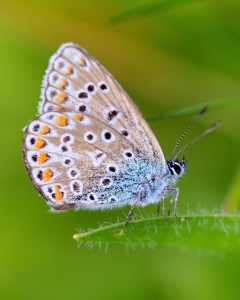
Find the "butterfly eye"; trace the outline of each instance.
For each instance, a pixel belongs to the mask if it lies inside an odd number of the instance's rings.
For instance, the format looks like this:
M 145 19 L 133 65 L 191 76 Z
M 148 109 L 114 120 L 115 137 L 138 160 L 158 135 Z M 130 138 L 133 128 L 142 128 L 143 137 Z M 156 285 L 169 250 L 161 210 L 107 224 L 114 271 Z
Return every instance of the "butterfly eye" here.
M 181 172 L 181 168 L 179 164 L 174 164 L 174 166 L 173 167 L 175 172 L 179 175 Z
M 184 173 L 185 167 L 185 163 L 182 163 L 176 160 L 177 161 L 172 160 L 168 160 L 170 161 L 167 161 L 167 164 L 169 168 L 171 175 L 175 175 L 180 176 Z

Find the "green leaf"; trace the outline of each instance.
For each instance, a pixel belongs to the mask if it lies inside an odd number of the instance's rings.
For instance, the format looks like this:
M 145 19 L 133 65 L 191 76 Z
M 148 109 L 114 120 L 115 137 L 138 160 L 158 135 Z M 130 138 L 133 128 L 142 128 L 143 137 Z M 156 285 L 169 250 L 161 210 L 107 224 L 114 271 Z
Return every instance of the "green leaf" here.
M 176 219 L 173 217 L 169 217 L 169 223 L 167 224 L 164 218 L 155 218 L 134 220 L 130 222 L 126 229 L 123 229 L 124 223 L 113 224 L 85 232 L 80 232 L 74 235 L 75 240 L 86 243 L 90 245 L 106 243 L 115 243 L 133 246 L 137 245 L 146 246 L 152 246 L 156 245 L 169 246 L 180 248 L 192 249 L 206 251 L 212 251 L 224 253 L 231 253 L 240 254 L 240 241 L 239 237 L 240 225 L 240 215 L 208 214 L 210 215 L 205 215 L 183 216 Z

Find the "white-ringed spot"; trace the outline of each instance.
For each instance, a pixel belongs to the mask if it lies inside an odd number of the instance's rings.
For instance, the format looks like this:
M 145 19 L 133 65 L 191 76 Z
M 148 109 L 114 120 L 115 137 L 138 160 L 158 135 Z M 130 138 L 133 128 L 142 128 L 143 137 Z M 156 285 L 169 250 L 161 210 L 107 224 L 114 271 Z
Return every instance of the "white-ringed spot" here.
M 64 66 L 65 68 L 65 61 L 59 57 L 60 58 L 58 58 L 55 60 L 55 64 L 54 65 L 55 69 L 59 70 L 63 68 Z
M 82 182 L 78 180 L 73 180 L 75 181 L 71 181 L 70 185 L 70 189 L 74 195 L 81 195 L 83 190 L 83 186 Z
M 123 135 L 125 138 L 130 139 L 131 137 L 131 136 L 128 130 L 124 128 L 121 128 L 119 131 L 121 135 Z
M 84 89 L 93 95 L 96 94 L 97 90 L 97 87 L 91 82 L 89 82 L 84 85 Z
M 96 142 L 97 138 L 95 134 L 93 132 L 89 131 L 87 131 L 84 135 L 84 140 L 89 143 L 93 143 Z
M 110 196 L 108 199 L 108 203 L 114 203 L 119 201 L 117 197 L 115 196 Z
M 112 164 L 108 164 L 106 168 L 106 171 L 111 173 L 114 174 L 118 173 L 119 170 L 117 166 Z
M 108 107 L 108 108 L 104 110 L 102 114 L 103 118 L 111 124 L 114 124 L 122 115 L 121 111 L 119 111 L 116 107 L 112 106 L 113 107 Z
M 70 168 L 67 172 L 67 176 L 71 179 L 76 179 L 80 176 L 80 172 L 79 169 L 75 168 Z
M 101 82 L 98 82 L 98 86 L 101 91 L 106 94 L 107 93 L 109 92 L 109 88 L 107 84 L 103 81 L 99 81 Z
M 130 160 L 134 158 L 134 153 L 130 150 L 124 150 L 122 154 L 123 156 L 126 160 Z
M 98 199 L 96 194 L 94 193 L 89 193 L 87 196 L 87 200 L 92 201 L 97 201 Z
M 40 128 L 40 124 L 38 123 L 33 123 L 32 126 L 32 131 L 34 132 L 38 132 Z
M 74 160 L 71 158 L 67 157 L 63 157 L 61 161 L 62 166 L 66 167 L 70 167 L 74 164 Z
M 107 130 L 103 130 L 101 133 L 101 136 L 102 140 L 108 143 L 110 143 L 114 141 L 115 139 L 115 135 L 111 133 L 111 132 Z
M 56 111 L 61 112 L 63 109 L 61 106 L 50 103 L 45 103 L 43 107 L 43 110 L 41 110 L 45 113 L 46 112 Z
M 84 101 L 90 101 L 91 99 L 91 94 L 85 90 L 83 89 L 79 91 L 78 90 L 77 96 L 78 98 L 83 100 Z
M 119 112 L 115 109 L 113 109 L 109 111 L 107 115 L 107 120 L 110 121 L 111 121 L 117 117 Z
M 85 104 L 81 103 L 79 106 L 79 103 L 76 107 L 76 111 L 83 112 L 88 112 L 88 108 Z
M 72 151 L 71 147 L 69 145 L 61 144 L 59 147 L 61 152 L 64 153 Z
M 110 178 L 104 177 L 106 178 L 102 178 L 100 181 L 100 183 L 102 187 L 107 188 L 111 187 L 112 183 L 112 180 Z
M 72 144 L 74 141 L 74 136 L 70 134 L 66 133 L 68 134 L 63 134 L 60 139 L 61 143 Z

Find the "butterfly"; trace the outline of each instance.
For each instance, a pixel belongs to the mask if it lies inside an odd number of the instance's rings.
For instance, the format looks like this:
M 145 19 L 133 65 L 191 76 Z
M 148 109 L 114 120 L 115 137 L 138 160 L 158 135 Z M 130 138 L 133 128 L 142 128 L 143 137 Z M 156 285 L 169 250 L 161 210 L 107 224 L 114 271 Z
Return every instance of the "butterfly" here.
M 48 205 L 55 211 L 73 209 L 110 209 L 130 205 L 131 209 L 126 219 L 125 228 L 130 220 L 135 206 L 143 206 L 153 203 L 158 203 L 158 212 L 161 200 L 163 215 L 167 221 L 165 209 L 165 198 L 171 194 L 170 207 L 174 202 L 174 214 L 176 218 L 177 204 L 179 189 L 172 186 L 185 174 L 187 163 L 184 155 L 182 160 L 177 160 L 177 154 L 167 161 L 153 132 L 137 107 L 127 94 L 111 75 L 92 57 L 82 48 L 72 43 L 67 43 L 62 45 L 51 58 L 42 84 L 41 99 L 38 108 L 38 116 L 25 128 L 25 136 L 22 146 L 23 156 L 26 169 L 34 186 L 46 200 Z M 193 122 L 206 110 L 206 105 Z

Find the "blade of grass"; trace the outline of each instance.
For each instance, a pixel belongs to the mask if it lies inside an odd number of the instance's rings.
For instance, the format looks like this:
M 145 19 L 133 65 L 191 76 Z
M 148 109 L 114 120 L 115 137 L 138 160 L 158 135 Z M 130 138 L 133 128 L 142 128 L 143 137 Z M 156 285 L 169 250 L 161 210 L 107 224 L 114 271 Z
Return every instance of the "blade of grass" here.
M 201 105 L 198 105 L 182 109 L 163 114 L 161 114 L 149 117 L 146 118 L 148 122 L 154 121 L 162 119 L 174 118 L 175 117 L 191 115 L 195 115 L 200 112 L 204 105 L 203 104 L 199 104 Z M 211 102 L 208 107 L 208 111 L 212 111 L 230 107 L 240 105 L 240 97 L 232 99 L 231 99 L 214 102 Z
M 143 15 L 147 14 L 154 13 L 157 11 L 161 11 L 187 3 L 190 3 L 198 1 L 196 0 L 157 0 L 153 1 L 145 0 L 139 2 L 135 4 L 135 3 L 126 7 L 125 9 L 121 11 L 109 20 L 113 23 L 117 23 L 125 20 L 139 15 Z

